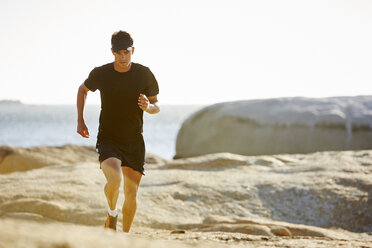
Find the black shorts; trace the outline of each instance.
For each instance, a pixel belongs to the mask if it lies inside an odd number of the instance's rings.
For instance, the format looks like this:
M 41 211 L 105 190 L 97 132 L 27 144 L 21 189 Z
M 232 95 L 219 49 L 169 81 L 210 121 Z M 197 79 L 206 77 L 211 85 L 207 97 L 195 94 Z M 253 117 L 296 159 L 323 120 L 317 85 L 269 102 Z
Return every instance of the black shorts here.
M 142 134 L 135 138 L 128 141 L 119 143 L 108 138 L 104 137 L 97 138 L 96 150 L 99 154 L 99 162 L 101 163 L 108 158 L 113 157 L 117 158 L 122 161 L 121 166 L 127 166 L 139 172 L 144 176 L 145 152 L 145 146 Z

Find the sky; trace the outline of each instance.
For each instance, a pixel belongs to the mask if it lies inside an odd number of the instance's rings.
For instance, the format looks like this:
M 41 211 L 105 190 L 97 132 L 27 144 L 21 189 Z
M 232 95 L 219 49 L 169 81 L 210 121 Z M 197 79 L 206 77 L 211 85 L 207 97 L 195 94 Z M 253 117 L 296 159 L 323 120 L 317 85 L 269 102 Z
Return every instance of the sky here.
M 295 0 L 231 0 L 227 1 L 211 0 L 150 0 L 146 1 L 106 0 L 102 1 L 90 0 L 0 0 L 0 100 L 19 100 L 27 104 L 75 104 L 78 87 L 82 84 L 93 68 L 113 61 L 110 39 L 113 32 L 120 30 L 128 31 L 133 36 L 135 51 L 131 60 L 149 67 L 158 81 L 160 90 L 158 97 L 160 104 L 212 104 L 218 102 L 279 97 L 315 97 L 372 95 L 372 1 L 350 0 L 311 0 L 307 1 Z M 99 91 L 88 93 L 87 104 L 99 104 Z

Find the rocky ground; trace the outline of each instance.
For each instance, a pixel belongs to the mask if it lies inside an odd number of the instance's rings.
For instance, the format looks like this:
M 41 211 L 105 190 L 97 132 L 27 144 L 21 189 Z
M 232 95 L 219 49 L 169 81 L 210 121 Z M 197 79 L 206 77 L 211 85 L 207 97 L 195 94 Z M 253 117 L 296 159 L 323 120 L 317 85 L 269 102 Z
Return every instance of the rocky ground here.
M 198 157 L 168 161 L 153 155 L 147 155 L 146 175 L 142 179 L 138 197 L 138 209 L 130 234 L 122 233 L 120 220 L 117 233 L 101 230 L 107 209 L 103 192 L 104 178 L 100 170 L 93 147 L 65 146 L 59 147 L 19 148 L 0 147 L 0 222 L 4 228 L 0 228 L 0 247 L 101 247 L 106 244 L 116 248 L 128 244 L 134 247 L 164 247 L 177 245 L 177 247 L 269 247 L 372 247 L 372 150 L 336 152 L 323 152 L 307 154 L 260 156 L 244 156 L 227 153 L 211 154 Z M 119 212 L 123 201 L 122 190 L 118 203 Z

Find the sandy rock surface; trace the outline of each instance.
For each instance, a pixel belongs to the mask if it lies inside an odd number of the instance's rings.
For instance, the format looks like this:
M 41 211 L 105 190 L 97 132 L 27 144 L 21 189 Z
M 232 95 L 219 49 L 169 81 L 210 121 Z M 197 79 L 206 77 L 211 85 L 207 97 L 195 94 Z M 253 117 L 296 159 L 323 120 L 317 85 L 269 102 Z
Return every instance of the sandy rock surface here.
M 245 156 L 227 153 L 211 154 L 204 156 L 169 161 L 158 159 L 159 163 L 146 165 L 146 175 L 142 179 L 139 191 L 137 212 L 130 235 L 126 236 L 120 231 L 111 239 L 114 245 L 124 242 L 136 242 L 144 245 L 139 247 L 163 247 L 171 244 L 161 242 L 175 241 L 180 242 L 181 247 L 192 244 L 207 248 L 209 244 L 216 245 L 233 245 L 244 247 L 273 247 L 337 247 L 342 244 L 351 247 L 371 247 L 372 217 L 372 150 L 323 152 L 304 155 Z M 70 163 L 66 160 L 71 158 L 70 147 L 61 147 L 59 151 L 60 162 L 46 166 L 34 165 L 35 169 L 13 172 L 0 175 L 0 220 L 6 228 L 0 228 L 0 247 L 21 247 L 28 242 L 35 245 L 30 247 L 53 247 L 47 245 L 56 243 L 55 247 L 96 247 L 90 245 L 101 234 L 107 208 L 103 190 L 105 180 L 96 160 L 88 161 L 93 154 L 82 152 L 83 156 Z M 123 202 L 123 190 L 121 189 L 118 205 L 119 213 Z M 39 148 L 41 154 L 46 157 L 51 148 Z M 118 227 L 121 231 L 120 212 Z M 17 152 L 24 148 L 11 148 Z M 16 230 L 17 236 L 8 233 Z M 97 241 L 97 247 L 104 243 Z M 83 238 L 78 244 L 78 236 Z M 153 246 L 146 246 L 150 241 Z
M 98 155 L 93 146 L 66 145 L 64 146 L 50 146 L 26 148 L 17 148 L 6 146 L 0 146 L 0 174 L 4 174 L 19 171 L 24 171 L 55 165 L 63 165 L 65 164 L 74 165 L 85 162 L 98 162 Z M 146 163 L 153 164 L 165 163 L 167 160 L 153 154 L 147 153 L 146 156 Z
M 319 237 L 280 237 L 278 236 L 270 237 L 237 233 L 219 232 L 186 232 L 157 229 L 134 227 L 131 233 L 115 232 L 104 230 L 100 227 L 76 225 L 65 223 L 41 223 L 9 219 L 0 219 L 0 225 L 7 227 L 0 229 L 0 247 L 29 248 L 90 248 L 113 247 L 152 248 L 177 247 L 182 248 L 200 247 L 207 248 L 240 247 L 252 248 L 263 247 L 303 248 L 314 247 L 351 247 L 368 248 L 372 247 L 371 242 L 366 239 L 361 238 L 355 239 L 334 239 Z
M 215 104 L 204 108 L 195 113 L 185 120 L 178 134 L 176 145 L 176 158 L 182 158 L 220 152 L 228 152 L 245 155 L 257 155 L 289 153 L 309 153 L 318 151 L 339 150 L 349 150 L 372 149 L 372 96 L 358 96 L 356 97 L 306 98 L 299 97 L 227 102 Z

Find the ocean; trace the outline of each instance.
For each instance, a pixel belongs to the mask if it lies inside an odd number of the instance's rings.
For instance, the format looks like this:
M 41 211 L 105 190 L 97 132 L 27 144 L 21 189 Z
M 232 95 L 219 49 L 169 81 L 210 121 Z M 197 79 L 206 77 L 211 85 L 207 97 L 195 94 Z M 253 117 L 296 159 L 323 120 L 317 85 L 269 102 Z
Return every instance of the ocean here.
M 43 146 L 59 146 L 67 144 L 73 144 L 95 146 L 99 122 L 100 105 L 85 105 L 84 118 L 91 137 L 87 139 L 82 137 L 76 132 L 77 124 L 77 113 L 75 105 L 35 105 L 13 104 L 0 104 L 0 145 L 24 147 Z M 202 105 L 161 105 L 161 109 L 160 113 L 153 115 L 144 113 L 144 131 L 143 133 L 146 145 L 146 151 L 160 156 L 167 159 L 171 159 L 175 154 L 175 145 L 178 132 L 184 120 L 193 113 L 203 107 Z

